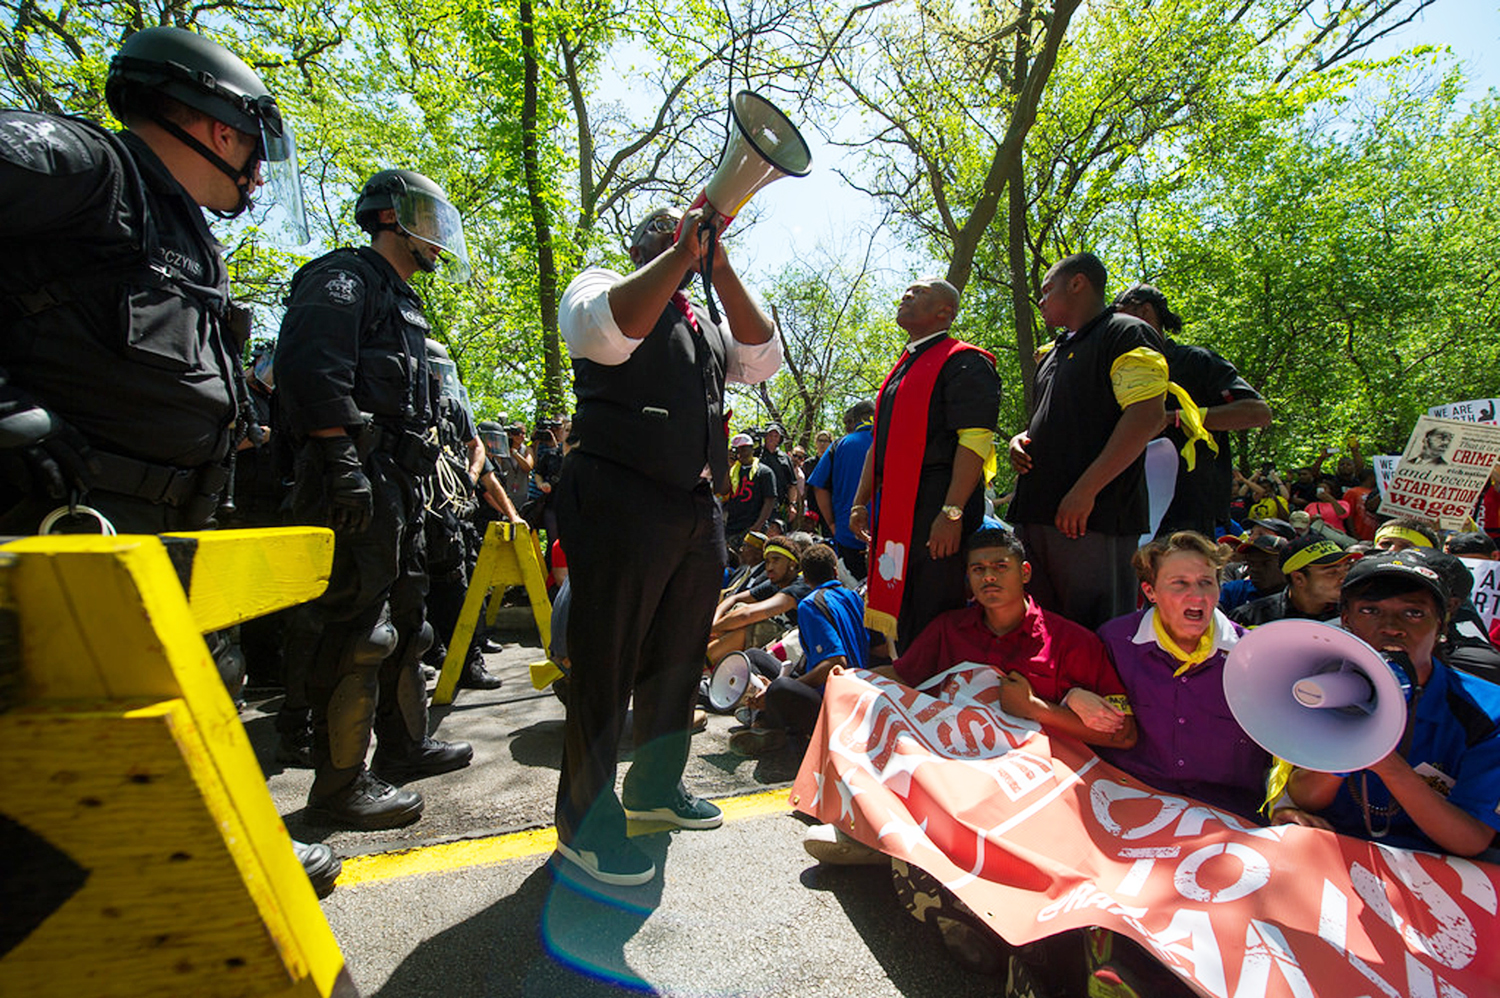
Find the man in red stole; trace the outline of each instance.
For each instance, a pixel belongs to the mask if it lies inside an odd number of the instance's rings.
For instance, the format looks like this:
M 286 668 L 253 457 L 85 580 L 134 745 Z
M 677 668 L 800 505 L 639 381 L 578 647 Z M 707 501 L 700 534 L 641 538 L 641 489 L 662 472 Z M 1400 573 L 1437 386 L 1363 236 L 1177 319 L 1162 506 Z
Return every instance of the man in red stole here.
M 894 639 L 899 650 L 908 647 L 923 627 L 939 613 L 965 605 L 964 560 L 959 554 L 962 538 L 980 527 L 984 512 L 982 484 L 994 467 L 993 434 L 998 415 L 1001 387 L 991 354 L 947 335 L 960 303 L 957 290 L 943 279 L 927 278 L 910 285 L 898 306 L 897 321 L 910 339 L 886 379 L 877 400 L 873 445 L 867 455 L 850 518 L 851 529 L 861 538 L 870 538 L 866 624 Z

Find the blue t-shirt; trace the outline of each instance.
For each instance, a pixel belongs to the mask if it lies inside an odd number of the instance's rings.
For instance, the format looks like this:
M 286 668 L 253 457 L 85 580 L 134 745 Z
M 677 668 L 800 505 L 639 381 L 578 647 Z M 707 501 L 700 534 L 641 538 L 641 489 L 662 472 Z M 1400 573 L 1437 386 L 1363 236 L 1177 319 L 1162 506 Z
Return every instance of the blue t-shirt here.
M 1500 832 L 1500 687 L 1434 661 L 1433 673 L 1414 709 L 1411 749 L 1405 754 L 1406 761 L 1446 797 L 1447 801 Z M 1377 833 L 1389 825 L 1389 833 L 1378 841 L 1397 847 L 1442 852 L 1401 808 L 1389 815 L 1378 813 L 1394 804 L 1389 792 L 1374 773 L 1358 772 L 1347 775 L 1333 803 L 1320 813 L 1342 834 L 1370 840 L 1363 809 L 1350 794 L 1352 789 L 1368 795 L 1371 825 Z
M 831 447 L 818 462 L 808 483 L 809 487 L 828 489 L 831 493 L 831 503 L 835 519 L 833 526 L 835 542 L 848 548 L 863 548 L 865 544 L 854 535 L 849 526 L 849 515 L 859 483 L 865 458 L 873 439 L 872 426 L 865 425 L 845 435 Z
M 804 672 L 810 671 L 828 659 L 843 655 L 849 668 L 868 668 L 870 637 L 864 625 L 864 605 L 858 593 L 843 586 L 835 579 L 821 585 L 799 602 L 797 610 L 798 627 L 805 657 Z

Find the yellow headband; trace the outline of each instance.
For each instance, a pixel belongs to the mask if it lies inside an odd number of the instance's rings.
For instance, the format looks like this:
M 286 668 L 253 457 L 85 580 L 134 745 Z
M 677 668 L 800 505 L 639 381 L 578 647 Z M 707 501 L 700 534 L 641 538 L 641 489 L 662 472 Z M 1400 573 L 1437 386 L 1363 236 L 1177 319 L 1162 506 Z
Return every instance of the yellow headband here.
M 1379 528 L 1375 535 L 1374 543 L 1378 544 L 1383 538 L 1390 537 L 1404 540 L 1417 547 L 1432 549 L 1433 544 L 1427 537 L 1417 531 L 1403 527 L 1388 524 Z
M 1299 570 L 1316 561 L 1330 554 L 1338 554 L 1349 557 L 1337 543 L 1327 540 L 1323 540 L 1310 545 L 1290 556 L 1281 567 L 1284 573 Z
M 745 535 L 744 542 L 755 548 L 763 550 L 766 543 L 766 538 L 764 534 L 753 531 Z
M 764 549 L 764 554 L 768 557 L 773 554 L 780 554 L 794 564 L 800 564 L 800 560 L 797 554 L 793 552 L 790 548 L 777 541 L 768 541 Z

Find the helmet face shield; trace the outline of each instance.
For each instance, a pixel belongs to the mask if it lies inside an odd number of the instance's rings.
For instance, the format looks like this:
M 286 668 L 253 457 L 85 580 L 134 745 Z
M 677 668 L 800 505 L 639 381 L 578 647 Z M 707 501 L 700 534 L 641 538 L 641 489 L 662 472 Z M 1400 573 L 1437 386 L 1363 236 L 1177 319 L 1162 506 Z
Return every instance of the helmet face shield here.
M 267 100 L 258 115 L 261 125 L 257 154 L 262 159 L 259 167 L 263 185 L 253 198 L 249 214 L 252 221 L 271 241 L 284 248 L 293 249 L 305 246 L 310 239 L 298 166 L 295 137 L 292 123 L 282 118 L 273 101 Z
M 440 383 L 440 397 L 458 402 L 462 404 L 466 401 L 463 395 L 455 364 L 452 360 L 429 356 L 428 361 L 429 367 Z
M 441 251 L 437 264 L 437 275 L 452 283 L 464 283 L 471 274 L 461 219 L 456 209 L 448 202 L 426 191 L 409 187 L 394 197 L 398 225 L 406 234 L 434 245 Z

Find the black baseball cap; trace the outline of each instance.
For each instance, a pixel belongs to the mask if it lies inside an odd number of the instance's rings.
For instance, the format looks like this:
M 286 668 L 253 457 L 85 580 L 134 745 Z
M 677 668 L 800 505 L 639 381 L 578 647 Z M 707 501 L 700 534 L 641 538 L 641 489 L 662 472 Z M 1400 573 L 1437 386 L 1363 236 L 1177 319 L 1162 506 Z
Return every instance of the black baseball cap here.
M 1436 599 L 1440 614 L 1447 611 L 1449 594 L 1440 574 L 1428 563 L 1427 559 L 1413 549 L 1399 552 L 1367 556 L 1359 559 L 1350 569 L 1344 580 L 1341 593 L 1345 600 L 1354 597 L 1381 599 L 1413 591 L 1426 591 Z

